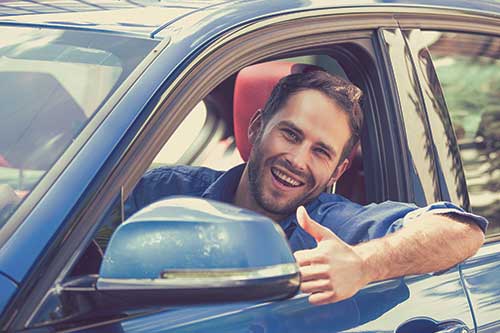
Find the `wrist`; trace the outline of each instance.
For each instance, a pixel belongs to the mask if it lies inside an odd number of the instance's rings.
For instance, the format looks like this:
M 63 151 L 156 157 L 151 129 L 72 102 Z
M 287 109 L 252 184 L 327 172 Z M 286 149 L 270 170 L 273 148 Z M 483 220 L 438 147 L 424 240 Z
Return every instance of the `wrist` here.
M 360 258 L 362 263 L 362 269 L 366 284 L 378 281 L 383 280 L 387 277 L 383 270 L 387 267 L 380 261 L 381 255 L 384 253 L 382 244 L 376 244 L 372 241 L 368 242 L 362 243 L 354 247 L 356 252 Z

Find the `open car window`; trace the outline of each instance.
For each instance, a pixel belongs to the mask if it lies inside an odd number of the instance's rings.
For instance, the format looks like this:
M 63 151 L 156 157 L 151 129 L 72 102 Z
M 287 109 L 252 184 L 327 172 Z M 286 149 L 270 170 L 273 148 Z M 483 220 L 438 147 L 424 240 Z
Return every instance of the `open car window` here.
M 235 92 L 235 74 L 229 77 L 213 90 L 190 111 L 161 148 L 147 169 L 166 168 L 180 166 L 206 167 L 216 170 L 226 171 L 240 164 L 245 162 L 241 155 L 236 142 L 234 126 L 236 117 L 234 96 Z M 136 210 L 135 204 L 130 204 L 130 196 L 123 199 L 123 206 L 117 201 L 104 217 L 100 229 L 95 238 L 101 249 L 105 249 L 114 231 L 123 220 L 129 217 Z M 358 146 L 355 160 L 345 178 L 337 187 L 326 189 L 344 195 L 351 195 L 355 200 L 365 201 L 365 186 L 361 150 Z M 348 79 L 347 75 L 335 58 L 328 55 L 310 55 L 277 60 L 277 62 L 288 62 L 315 66 L 336 75 Z M 173 189 L 169 192 L 182 193 L 181 189 Z
M 156 41 L 66 30 L 3 27 L 0 31 L 0 99 L 2 103 L 0 129 L 0 228 L 40 180 L 76 138 L 92 117 L 123 81 L 144 58 L 155 45 Z

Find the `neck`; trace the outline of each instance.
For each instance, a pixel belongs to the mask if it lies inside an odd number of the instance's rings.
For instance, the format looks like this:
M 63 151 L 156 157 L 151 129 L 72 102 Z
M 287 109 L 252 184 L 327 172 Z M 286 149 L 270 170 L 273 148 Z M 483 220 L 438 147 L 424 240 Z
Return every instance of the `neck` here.
M 239 182 L 238 186 L 236 190 L 234 201 L 233 203 L 237 206 L 259 213 L 271 219 L 276 222 L 280 221 L 287 216 L 280 214 L 275 214 L 270 212 L 266 210 L 258 204 L 250 190 L 249 180 L 248 173 L 248 164 L 244 170 Z

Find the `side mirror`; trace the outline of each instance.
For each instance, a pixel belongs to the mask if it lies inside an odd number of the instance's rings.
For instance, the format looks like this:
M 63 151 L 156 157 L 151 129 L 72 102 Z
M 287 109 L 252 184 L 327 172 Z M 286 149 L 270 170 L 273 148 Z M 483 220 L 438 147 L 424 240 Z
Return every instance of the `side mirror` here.
M 265 301 L 281 299 L 293 296 L 298 290 L 300 282 L 299 270 L 281 228 L 271 220 L 261 215 L 223 203 L 198 198 L 182 197 L 173 197 L 145 207 L 119 226 L 111 239 L 104 256 L 99 275 L 74 278 L 61 286 L 65 301 L 79 304 L 92 304 L 93 311 L 100 309 L 113 312 L 156 306 L 209 303 L 235 301 Z

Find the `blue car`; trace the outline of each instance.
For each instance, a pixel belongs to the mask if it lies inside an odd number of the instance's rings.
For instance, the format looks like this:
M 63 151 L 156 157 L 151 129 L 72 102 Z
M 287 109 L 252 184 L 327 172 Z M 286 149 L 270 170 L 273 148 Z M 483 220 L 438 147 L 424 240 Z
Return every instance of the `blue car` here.
M 201 0 L 197 1 L 113 0 L 0 1 L 0 318 L 0 331 L 45 332 L 415 332 L 500 332 L 500 29 L 500 5 L 498 1 L 371 0 L 349 1 L 287 0 Z M 249 148 L 245 138 L 251 110 L 261 107 L 277 79 L 312 65 L 350 80 L 364 91 L 362 106 L 366 124 L 349 170 L 331 190 L 361 204 L 394 200 L 423 206 L 436 201 L 451 201 L 490 220 L 485 243 L 475 256 L 446 271 L 371 283 L 348 300 L 321 306 L 310 305 L 307 294 L 299 293 L 300 273 L 282 230 L 268 218 L 233 206 L 198 198 L 176 196 L 154 203 L 131 216 L 126 213 L 127 198 L 147 169 L 180 164 L 226 170 L 246 160 Z

